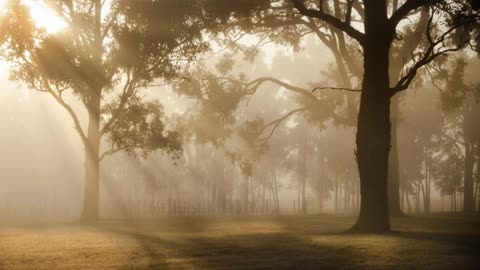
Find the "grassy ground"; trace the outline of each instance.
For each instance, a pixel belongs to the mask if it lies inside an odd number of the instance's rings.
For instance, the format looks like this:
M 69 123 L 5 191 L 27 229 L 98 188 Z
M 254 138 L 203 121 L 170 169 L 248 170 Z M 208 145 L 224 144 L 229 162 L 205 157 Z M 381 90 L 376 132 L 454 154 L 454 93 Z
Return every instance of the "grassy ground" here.
M 151 221 L 140 224 L 122 224 L 115 222 L 106 222 L 94 227 L 70 225 L 66 226 L 18 227 L 0 226 L 0 269 L 480 269 L 480 218 L 441 216 L 427 218 L 402 218 L 393 220 L 394 233 L 383 235 L 352 235 L 340 233 L 352 224 L 354 218 L 334 216 L 310 216 L 305 217 L 257 218 L 218 218 L 211 220 L 196 218 Z

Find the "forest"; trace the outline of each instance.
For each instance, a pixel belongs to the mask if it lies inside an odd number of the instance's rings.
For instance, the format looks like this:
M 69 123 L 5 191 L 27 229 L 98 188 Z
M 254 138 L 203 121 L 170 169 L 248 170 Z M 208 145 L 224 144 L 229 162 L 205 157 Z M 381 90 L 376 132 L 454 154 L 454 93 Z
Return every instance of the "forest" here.
M 7 269 L 480 269 L 480 0 L 13 0 L 0 0 L 0 270 Z

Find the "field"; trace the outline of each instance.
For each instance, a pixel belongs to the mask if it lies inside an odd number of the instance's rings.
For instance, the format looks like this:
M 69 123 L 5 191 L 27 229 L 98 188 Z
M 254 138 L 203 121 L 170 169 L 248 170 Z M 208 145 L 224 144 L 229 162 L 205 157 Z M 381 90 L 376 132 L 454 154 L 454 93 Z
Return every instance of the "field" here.
M 400 218 L 392 221 L 395 232 L 383 235 L 362 235 L 341 233 L 353 223 L 353 217 L 322 215 L 321 216 L 264 218 L 216 218 L 212 219 L 194 218 L 165 219 L 145 222 L 122 223 L 114 221 L 105 221 L 96 226 L 65 225 L 21 226 L 0 226 L 0 269 L 278 269 L 480 269 L 480 218 L 459 216 L 437 216 L 426 218 Z

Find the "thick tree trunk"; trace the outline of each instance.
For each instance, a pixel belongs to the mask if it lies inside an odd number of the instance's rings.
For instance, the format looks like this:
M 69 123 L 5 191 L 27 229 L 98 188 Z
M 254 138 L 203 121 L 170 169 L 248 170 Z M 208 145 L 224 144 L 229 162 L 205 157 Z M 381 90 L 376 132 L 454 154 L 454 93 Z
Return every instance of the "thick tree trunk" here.
M 388 117 L 389 111 L 389 97 L 377 97 L 373 95 L 364 93 L 362 96 L 362 102 L 359 119 L 359 126 L 357 134 L 357 158 L 360 175 L 361 205 L 360 210 L 360 214 L 354 228 L 361 231 L 368 231 L 375 232 L 388 231 L 390 227 L 387 190 L 388 176 L 388 157 L 390 137 L 390 125 Z M 369 109 L 364 103 L 370 104 Z
M 474 156 L 472 144 L 470 142 L 466 142 L 465 147 L 465 151 L 464 174 L 464 212 L 469 213 L 473 213 L 475 209 L 473 186 L 474 188 L 473 178 L 474 160 Z
M 100 114 L 102 85 L 94 81 L 90 83 L 90 91 L 87 96 L 87 109 L 89 118 L 87 136 L 86 141 L 84 140 L 85 161 L 84 165 L 85 169 L 85 180 L 84 203 L 80 221 L 91 223 L 96 221 L 99 216 L 99 179 L 100 169 L 99 150 L 101 138 L 100 131 Z M 102 5 L 101 0 L 94 0 L 95 13 L 94 22 L 95 28 L 94 33 L 94 45 L 95 49 L 93 55 L 95 63 L 99 69 L 102 65 L 102 52 L 101 19 L 101 13 Z
M 99 214 L 99 174 L 100 170 L 99 165 L 99 151 L 100 141 L 99 124 L 100 116 L 98 110 L 90 110 L 89 113 L 88 138 L 87 137 L 88 142 L 84 143 L 85 159 L 84 165 L 85 171 L 85 184 L 83 210 L 81 216 L 80 221 L 90 223 L 97 221 Z
M 364 55 L 364 74 L 356 139 L 357 147 L 357 159 L 360 177 L 361 201 L 360 214 L 352 230 L 363 232 L 385 232 L 390 230 L 390 219 L 388 201 L 388 163 L 391 137 L 390 104 L 391 95 L 389 89 L 389 51 L 392 32 L 388 28 L 388 22 L 386 1 L 365 1 L 365 28 Z

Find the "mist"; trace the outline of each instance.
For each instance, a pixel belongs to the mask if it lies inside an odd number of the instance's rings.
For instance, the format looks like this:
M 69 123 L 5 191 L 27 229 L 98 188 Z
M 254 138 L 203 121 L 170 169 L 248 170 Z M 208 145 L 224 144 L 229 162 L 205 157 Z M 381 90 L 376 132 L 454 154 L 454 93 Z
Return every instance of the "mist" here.
M 479 8 L 476 0 L 419 2 L 411 1 L 304 1 L 300 0 L 223 2 L 217 0 L 195 1 L 34 1 L 0 0 L 0 154 L 0 269 L 306 269 L 322 267 L 326 269 L 476 269 L 480 263 L 472 256 L 479 245 L 480 181 L 480 147 Z M 430 255 L 419 255 L 420 250 L 427 250 Z

